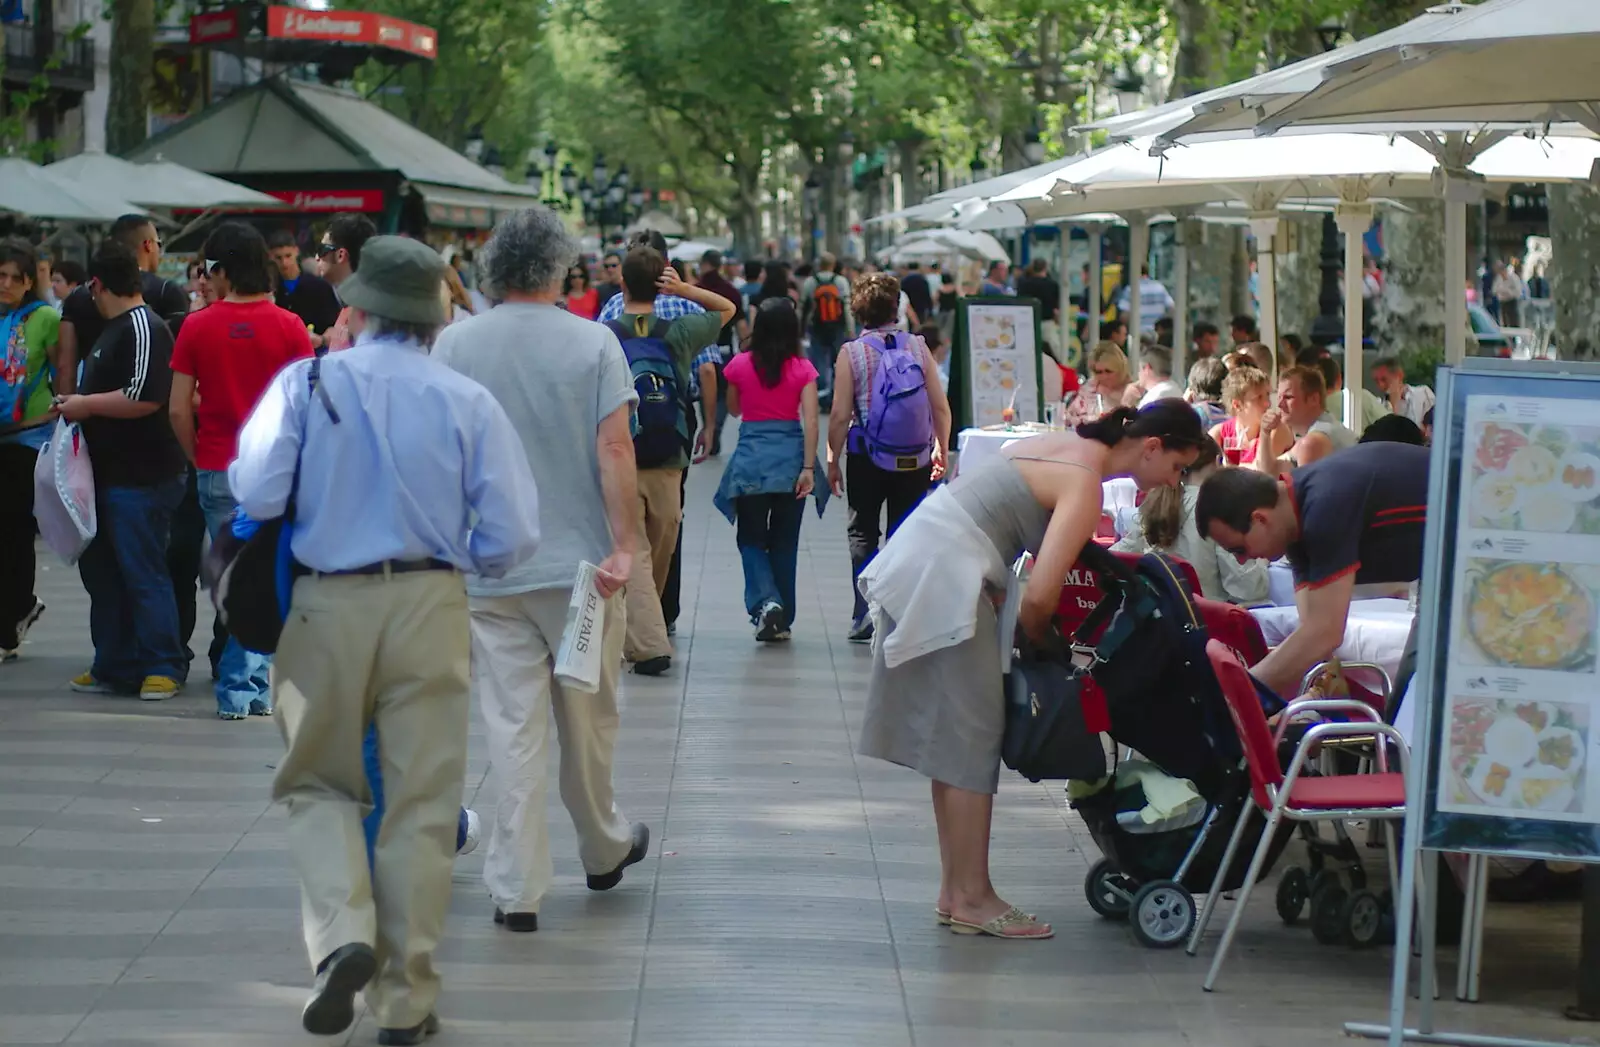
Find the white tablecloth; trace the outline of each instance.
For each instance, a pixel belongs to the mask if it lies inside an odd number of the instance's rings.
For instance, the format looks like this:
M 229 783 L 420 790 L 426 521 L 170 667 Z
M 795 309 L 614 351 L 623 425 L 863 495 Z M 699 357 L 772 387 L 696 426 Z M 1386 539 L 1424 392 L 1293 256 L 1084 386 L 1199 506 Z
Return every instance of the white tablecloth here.
M 958 471 L 972 468 L 999 454 L 1002 449 L 1011 443 L 1038 434 L 1027 431 L 991 430 L 968 428 L 958 434 Z M 1103 481 L 1103 511 L 1115 520 L 1119 536 L 1124 533 L 1135 506 L 1137 487 L 1132 479 L 1124 477 Z
M 1407 601 L 1395 599 L 1354 600 L 1350 607 L 1344 641 L 1335 653 L 1344 662 L 1370 662 L 1382 666 L 1392 679 L 1397 675 L 1413 616 Z M 1261 625 L 1268 646 L 1276 646 L 1294 630 L 1298 623 L 1298 612 L 1294 606 L 1253 608 L 1251 612 Z

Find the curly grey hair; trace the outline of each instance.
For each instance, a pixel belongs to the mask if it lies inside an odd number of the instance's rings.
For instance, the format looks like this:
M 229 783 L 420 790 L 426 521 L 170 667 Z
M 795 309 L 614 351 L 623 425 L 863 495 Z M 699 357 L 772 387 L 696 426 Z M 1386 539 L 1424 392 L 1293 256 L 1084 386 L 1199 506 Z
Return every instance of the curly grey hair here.
M 481 281 L 487 294 L 495 300 L 503 300 L 509 293 L 536 293 L 557 287 L 580 254 L 580 244 L 567 230 L 561 218 L 547 207 L 535 206 L 509 215 L 499 222 L 480 255 Z

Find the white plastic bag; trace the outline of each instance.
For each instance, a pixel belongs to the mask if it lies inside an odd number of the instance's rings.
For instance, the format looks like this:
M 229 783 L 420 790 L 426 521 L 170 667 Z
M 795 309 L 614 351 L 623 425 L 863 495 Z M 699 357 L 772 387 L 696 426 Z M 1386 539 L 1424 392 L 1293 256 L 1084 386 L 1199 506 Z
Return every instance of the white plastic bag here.
M 41 535 L 47 545 L 70 565 L 75 563 L 96 535 L 95 483 L 87 446 L 80 427 L 59 418 L 49 439 L 41 449 L 36 463 L 34 481 L 35 490 L 34 511 Z
M 593 694 L 599 688 L 602 663 L 602 639 L 605 625 L 606 603 L 596 587 L 597 566 L 586 561 L 580 563 L 554 668 L 555 675 L 566 688 Z

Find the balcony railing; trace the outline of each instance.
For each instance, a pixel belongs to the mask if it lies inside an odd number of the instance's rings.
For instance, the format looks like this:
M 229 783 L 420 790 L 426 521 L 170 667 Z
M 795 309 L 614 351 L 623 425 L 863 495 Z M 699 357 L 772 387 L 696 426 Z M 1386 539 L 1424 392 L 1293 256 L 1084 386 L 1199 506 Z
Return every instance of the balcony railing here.
M 94 42 L 87 38 L 76 38 L 60 33 L 49 34 L 43 41 L 35 26 L 9 24 L 4 26 L 4 62 L 0 75 L 8 83 L 27 83 L 41 73 L 45 74 L 54 88 L 67 91 L 87 92 L 93 89 L 95 76 L 95 59 Z M 54 69 L 48 68 L 53 56 L 60 59 Z

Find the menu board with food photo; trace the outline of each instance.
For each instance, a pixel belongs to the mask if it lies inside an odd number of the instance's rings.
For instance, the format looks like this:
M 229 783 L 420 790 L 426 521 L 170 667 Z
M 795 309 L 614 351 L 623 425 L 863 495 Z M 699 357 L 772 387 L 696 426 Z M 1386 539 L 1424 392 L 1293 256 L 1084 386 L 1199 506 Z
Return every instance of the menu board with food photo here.
M 1442 756 L 1437 765 L 1438 811 L 1455 814 L 1557 822 L 1600 822 L 1600 781 L 1587 774 L 1596 701 L 1600 701 L 1600 429 L 1592 400 L 1469 394 L 1456 404 L 1465 411 L 1458 432 L 1461 448 L 1456 525 L 1451 562 L 1449 641 L 1444 651 Z
M 1008 305 L 972 303 L 968 305 L 966 315 L 968 392 L 971 424 L 982 427 L 1041 420 L 1039 406 L 1040 384 L 1036 310 L 1031 304 Z

